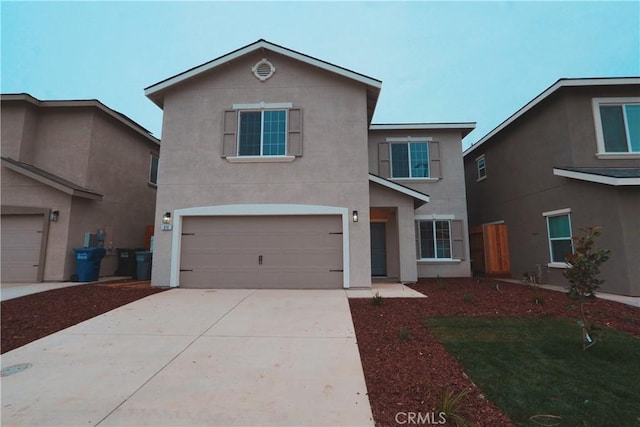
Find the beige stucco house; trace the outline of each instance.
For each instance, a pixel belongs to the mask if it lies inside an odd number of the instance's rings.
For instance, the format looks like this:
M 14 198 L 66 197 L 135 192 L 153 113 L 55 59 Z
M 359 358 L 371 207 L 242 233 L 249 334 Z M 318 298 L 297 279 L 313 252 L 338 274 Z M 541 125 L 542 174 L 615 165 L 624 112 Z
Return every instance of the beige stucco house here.
M 163 137 L 158 175 L 158 189 L 152 281 L 154 286 L 215 287 L 324 288 L 371 287 L 372 276 L 412 283 L 420 277 L 469 276 L 470 270 L 461 139 L 475 127 L 474 123 L 371 124 L 381 88 L 381 81 L 263 40 L 258 41 L 146 88 L 145 94 L 163 110 Z
M 73 248 L 83 247 L 85 234 L 104 230 L 103 243 L 108 252 L 101 264 L 101 275 L 112 275 L 117 267 L 117 248 L 136 248 L 145 246 L 145 226 L 153 223 L 154 217 L 159 140 L 135 122 L 95 100 L 41 101 L 27 94 L 6 94 L 1 96 L 1 242 L 2 282 L 67 281 L 76 273 Z

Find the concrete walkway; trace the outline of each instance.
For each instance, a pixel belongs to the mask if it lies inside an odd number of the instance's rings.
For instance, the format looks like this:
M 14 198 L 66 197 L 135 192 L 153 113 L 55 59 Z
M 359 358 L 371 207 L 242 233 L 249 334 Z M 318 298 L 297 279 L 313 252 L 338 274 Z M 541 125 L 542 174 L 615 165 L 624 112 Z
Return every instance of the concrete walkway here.
M 202 290 L 174 289 L 142 299 L 2 355 L 2 369 L 25 363 L 26 369 L 1 378 L 2 426 L 337 426 L 372 426 L 373 422 L 346 293 L 342 290 L 317 291 L 273 290 Z
M 89 284 L 102 283 L 116 280 L 127 279 L 131 277 L 121 276 L 107 276 L 105 277 L 101 277 L 98 281 L 92 282 L 50 282 L 28 283 L 0 283 L 0 300 L 3 301 L 49 290 L 84 285 Z

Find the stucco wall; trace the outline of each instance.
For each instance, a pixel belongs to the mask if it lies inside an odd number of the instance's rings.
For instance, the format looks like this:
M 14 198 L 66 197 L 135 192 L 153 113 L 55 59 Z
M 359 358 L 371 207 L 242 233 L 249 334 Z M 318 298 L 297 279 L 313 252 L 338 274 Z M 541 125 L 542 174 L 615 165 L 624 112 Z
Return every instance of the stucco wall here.
M 83 246 L 84 232 L 94 232 L 99 228 L 107 229 L 106 244 L 112 243 L 113 247 L 134 248 L 144 246 L 144 225 L 153 224 L 155 205 L 155 188 L 148 185 L 151 152 L 158 152 L 158 146 L 95 107 L 36 107 L 24 102 L 3 102 L 2 111 L 3 120 L 2 145 L 3 155 L 33 165 L 79 185 L 89 188 L 103 195 L 103 200 L 99 201 L 75 197 L 2 167 L 2 206 L 38 207 L 59 211 L 58 221 L 50 224 L 43 281 L 68 281 L 75 272 L 75 261 L 72 248 Z M 101 275 L 112 275 L 118 263 L 115 250 L 104 259 L 101 268 Z
M 51 222 L 49 226 L 43 276 L 43 281 L 62 281 L 68 279 L 65 268 L 65 258 L 69 250 L 66 237 L 69 229 L 69 213 L 71 209 L 71 196 L 8 169 L 2 167 L 1 184 L 1 206 L 33 207 L 59 210 L 60 214 L 58 222 Z
M 465 168 L 470 222 L 471 226 L 503 220 L 508 227 L 512 278 L 520 279 L 525 272 L 541 270 L 543 281 L 562 286 L 568 285 L 560 269 L 547 267 L 550 260 L 546 220 L 542 213 L 566 208 L 571 209 L 572 233 L 577 236 L 581 227 L 600 225 L 605 229 L 598 244 L 612 250 L 612 257 L 602 270 L 602 278 L 606 280 L 601 291 L 640 296 L 639 274 L 636 260 L 640 257 L 640 247 L 637 243 L 640 194 L 637 187 L 623 188 L 553 176 L 553 166 L 608 167 L 639 167 L 639 160 L 599 160 L 595 155 L 597 150 L 591 101 L 592 97 L 621 96 L 621 91 L 599 87 L 589 89 L 563 90 L 551 96 L 503 131 L 465 157 Z M 478 181 L 475 158 L 485 154 L 487 176 L 486 180 Z
M 463 220 L 465 240 L 465 258 L 460 262 L 447 262 L 421 261 L 417 262 L 417 277 L 464 277 L 470 275 L 470 268 L 467 214 L 464 171 L 463 167 L 461 134 L 460 130 L 435 129 L 427 130 L 408 130 L 380 130 L 370 131 L 368 140 L 369 152 L 368 162 L 371 173 L 378 175 L 382 172 L 379 168 L 379 153 L 378 144 L 386 141 L 390 137 L 430 137 L 435 141 L 439 142 L 441 179 L 435 180 L 405 179 L 395 180 L 400 184 L 429 195 L 430 201 L 414 211 L 412 215 L 453 215 L 454 219 Z M 412 239 L 415 243 L 415 224 L 412 218 L 411 227 L 407 224 L 404 228 L 406 233 L 411 233 Z M 402 263 L 416 262 L 415 247 L 414 242 L 413 257 L 401 256 Z
M 367 150 L 366 89 L 363 85 L 270 52 L 250 54 L 173 89 L 165 95 L 163 122 L 163 141 L 161 153 L 157 204 L 153 280 L 155 286 L 169 285 L 171 242 L 171 233 L 159 231 L 162 213 L 188 207 L 251 203 L 308 204 L 344 207 L 360 211 L 360 221 L 350 225 L 351 286 L 370 286 Z M 222 113 L 237 103 L 260 103 L 289 102 L 303 111 L 303 156 L 290 163 L 231 163 L 222 157 Z M 272 78 L 264 82 L 257 81 L 250 68 L 264 56 L 278 69 Z

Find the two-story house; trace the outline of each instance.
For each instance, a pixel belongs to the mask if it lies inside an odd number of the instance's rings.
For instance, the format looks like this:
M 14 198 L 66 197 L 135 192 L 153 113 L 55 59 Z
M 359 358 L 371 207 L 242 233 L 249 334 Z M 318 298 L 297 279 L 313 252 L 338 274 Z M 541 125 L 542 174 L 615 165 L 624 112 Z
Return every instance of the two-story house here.
M 605 280 L 601 291 L 633 296 L 640 296 L 640 152 L 640 77 L 623 78 L 563 79 L 559 80 L 464 152 L 469 218 L 472 229 L 500 225 L 508 234 L 508 244 L 503 245 L 505 254 L 495 254 L 495 248 L 473 255 L 473 269 L 482 272 L 490 257 L 509 257 L 512 277 L 519 279 L 526 273 L 532 273 L 541 282 L 562 286 L 569 285 L 562 273 L 568 266 L 564 258 L 574 250 L 571 237 L 581 235 L 580 229 L 591 226 L 603 226 L 603 232 L 596 245 L 611 250 L 611 258 L 602 268 L 601 278 Z
M 159 140 L 131 119 L 95 100 L 41 101 L 27 94 L 6 94 L 1 96 L 1 212 L 2 282 L 67 281 L 77 272 L 72 249 L 84 247 L 86 233 L 96 234 L 108 251 L 102 262 L 100 275 L 112 275 L 117 267 L 117 248 L 136 248 L 145 246 L 145 226 L 153 223 L 154 217 Z
M 475 123 L 425 124 L 371 124 L 381 88 L 381 81 L 263 40 L 258 41 L 146 88 L 146 95 L 163 110 L 163 137 L 158 176 L 158 192 L 152 280 L 154 286 L 215 287 L 316 288 L 370 287 L 372 276 L 412 283 L 421 277 L 470 275 L 461 139 L 475 127 Z

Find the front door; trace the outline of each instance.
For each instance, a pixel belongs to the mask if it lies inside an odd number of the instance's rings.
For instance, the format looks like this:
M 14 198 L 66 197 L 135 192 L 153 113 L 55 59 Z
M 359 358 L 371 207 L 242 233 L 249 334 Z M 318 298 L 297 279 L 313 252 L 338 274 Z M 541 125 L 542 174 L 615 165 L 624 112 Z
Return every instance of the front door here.
M 384 222 L 373 222 L 370 224 L 371 246 L 371 260 L 372 276 L 387 276 L 386 261 L 386 227 Z

